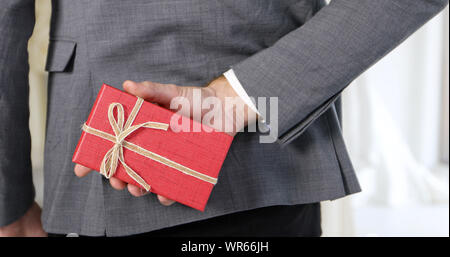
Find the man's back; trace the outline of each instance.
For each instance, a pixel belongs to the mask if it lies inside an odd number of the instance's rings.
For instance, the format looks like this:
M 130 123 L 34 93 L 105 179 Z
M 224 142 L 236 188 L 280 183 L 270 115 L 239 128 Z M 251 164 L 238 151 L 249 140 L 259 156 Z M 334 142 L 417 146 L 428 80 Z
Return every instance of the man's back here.
M 308 203 L 337 198 L 360 190 L 352 169 L 347 169 L 342 177 L 332 138 L 326 119 L 332 120 L 336 129 L 338 121 L 333 109 L 312 125 L 301 138 L 283 148 L 278 144 L 260 144 L 258 133 L 244 133 L 236 135 L 204 214 L 179 204 L 169 207 L 161 206 L 153 196 L 137 199 L 124 192 L 116 192 L 102 182 L 99 174 L 92 174 L 87 179 L 77 180 L 73 175 L 73 165 L 70 160 L 80 134 L 79 127 L 87 117 L 96 95 L 104 82 L 119 87 L 125 79 L 140 81 L 148 80 L 181 85 L 204 85 L 227 70 L 233 65 L 266 48 L 310 17 L 318 8 L 316 1 L 161 1 L 126 2 L 122 1 L 57 1 L 53 8 L 50 51 L 47 69 L 50 73 L 48 125 L 45 162 L 46 184 L 43 221 L 45 230 L 56 232 L 62 231 L 55 221 L 61 220 L 62 212 L 68 212 L 71 222 L 61 222 L 71 226 L 63 229 L 74 231 L 74 221 L 72 216 L 80 219 L 75 226 L 75 232 L 82 234 L 103 234 L 105 229 L 109 235 L 133 234 L 232 212 L 271 205 Z M 320 165 L 314 161 L 318 158 L 325 160 Z M 304 14 L 299 18 L 299 5 Z M 287 15 L 295 9 L 295 17 Z

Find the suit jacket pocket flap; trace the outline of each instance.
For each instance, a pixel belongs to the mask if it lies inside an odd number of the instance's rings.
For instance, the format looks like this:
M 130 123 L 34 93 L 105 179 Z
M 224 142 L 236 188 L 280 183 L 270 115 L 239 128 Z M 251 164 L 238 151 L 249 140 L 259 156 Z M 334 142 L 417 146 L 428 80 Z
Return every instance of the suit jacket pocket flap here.
M 50 40 L 45 70 L 51 72 L 63 72 L 68 71 L 72 59 L 75 52 L 76 46 L 76 42 L 64 40 Z

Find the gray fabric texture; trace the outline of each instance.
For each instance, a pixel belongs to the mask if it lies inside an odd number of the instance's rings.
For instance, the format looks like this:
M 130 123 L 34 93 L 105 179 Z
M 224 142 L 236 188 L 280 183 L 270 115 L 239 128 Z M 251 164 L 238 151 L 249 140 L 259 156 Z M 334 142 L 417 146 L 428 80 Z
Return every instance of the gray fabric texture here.
M 45 154 L 45 190 L 42 220 L 46 232 L 117 236 L 141 233 L 230 213 L 267 206 L 309 203 L 335 199 L 361 191 L 342 137 L 340 119 L 340 109 L 335 100 L 349 83 L 445 7 L 447 0 L 334 0 L 327 6 L 320 0 L 164 0 L 159 1 L 137 0 L 53 0 L 49 51 L 46 69 L 49 73 L 48 109 Z M 95 172 L 81 179 L 75 177 L 71 158 L 80 135 L 80 125 L 86 120 L 102 82 L 120 88 L 125 79 L 202 86 L 227 71 L 231 66 L 250 96 L 279 97 L 279 143 L 259 144 L 259 133 L 240 133 L 235 137 L 205 211 L 201 212 L 177 203 L 169 207 L 161 206 L 154 195 L 136 198 L 127 192 L 113 190 L 107 181 Z M 0 225 L 8 224 L 21 216 L 30 205 L 34 197 L 30 164 L 30 138 L 28 130 L 28 93 L 26 44 L 34 24 L 34 0 L 1 0 L 0 5 L 0 159 Z

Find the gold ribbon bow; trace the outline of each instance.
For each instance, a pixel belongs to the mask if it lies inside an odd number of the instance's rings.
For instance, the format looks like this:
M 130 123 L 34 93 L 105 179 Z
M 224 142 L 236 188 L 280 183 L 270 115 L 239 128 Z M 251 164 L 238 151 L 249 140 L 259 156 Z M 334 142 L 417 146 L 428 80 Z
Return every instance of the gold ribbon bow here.
M 165 123 L 153 122 L 147 122 L 132 126 L 135 118 L 141 107 L 144 100 L 139 97 L 125 124 L 124 123 L 124 107 L 119 103 L 111 103 L 108 110 L 108 118 L 115 135 L 112 135 L 84 124 L 82 128 L 86 133 L 92 134 L 115 143 L 114 146 L 105 154 L 100 167 L 100 173 L 107 178 L 113 177 L 120 162 L 130 177 L 148 191 L 151 189 L 151 186 L 132 169 L 125 163 L 123 152 L 124 147 L 143 156 L 158 162 L 182 172 L 186 174 L 216 185 L 217 179 L 198 172 L 168 159 L 125 140 L 130 135 L 137 130 L 141 128 L 149 128 L 163 130 L 167 130 L 169 125 Z M 117 120 L 114 118 L 114 109 L 117 109 Z

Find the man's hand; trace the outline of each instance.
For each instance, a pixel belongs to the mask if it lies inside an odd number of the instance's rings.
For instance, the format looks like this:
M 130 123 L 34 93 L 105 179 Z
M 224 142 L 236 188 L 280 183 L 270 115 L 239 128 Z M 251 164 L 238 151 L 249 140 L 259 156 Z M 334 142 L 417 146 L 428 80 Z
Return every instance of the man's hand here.
M 190 106 L 189 110 L 180 109 L 178 113 L 184 116 L 189 117 L 201 122 L 204 115 L 209 114 L 208 116 L 221 117 L 220 122 L 215 121 L 208 125 L 219 131 L 223 131 L 232 136 L 242 129 L 248 124 L 256 121 L 256 114 L 250 110 L 238 96 L 226 79 L 222 76 L 213 81 L 206 87 L 186 87 L 169 84 L 163 84 L 146 81 L 142 82 L 124 81 L 123 86 L 124 90 L 133 95 L 140 97 L 149 102 L 155 103 L 169 110 L 173 99 L 181 97 L 189 102 Z M 146 194 L 146 191 L 134 185 L 128 184 L 112 176 L 109 180 L 112 187 L 118 190 L 122 190 L 126 187 L 133 196 L 139 197 Z M 194 101 L 201 101 L 213 98 L 219 103 L 221 108 L 213 108 L 209 110 L 202 109 L 197 116 L 194 110 Z M 73 172 L 79 177 L 84 177 L 92 170 L 77 163 Z M 174 203 L 174 201 L 165 197 L 158 195 L 158 198 L 162 205 L 168 206 Z M 235 105 L 225 105 L 226 98 L 233 98 Z M 241 105 L 245 109 L 242 111 L 236 111 L 237 105 Z M 200 93 L 201 99 L 195 98 L 194 93 Z M 197 107 L 203 104 L 196 102 Z
M 13 223 L 3 227 L 0 227 L 0 237 L 46 237 L 47 233 L 43 230 L 41 220 L 41 209 L 38 204 L 34 202 L 28 211 L 18 220 Z

